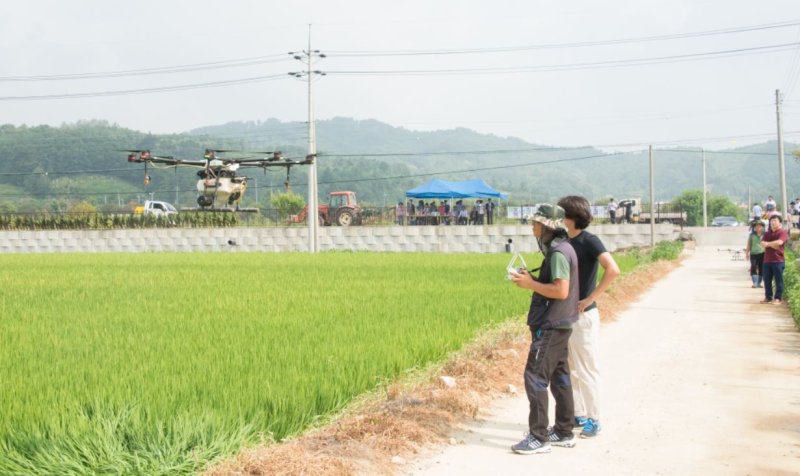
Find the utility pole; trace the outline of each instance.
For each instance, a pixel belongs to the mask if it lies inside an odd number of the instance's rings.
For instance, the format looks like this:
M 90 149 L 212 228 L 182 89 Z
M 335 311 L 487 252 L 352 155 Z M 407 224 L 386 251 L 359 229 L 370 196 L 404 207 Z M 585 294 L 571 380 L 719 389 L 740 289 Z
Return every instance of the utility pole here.
M 779 179 L 781 198 L 781 206 L 782 220 L 789 211 L 788 208 L 788 203 L 786 187 L 785 170 L 784 154 L 783 135 L 781 121 L 781 104 L 782 100 L 780 90 L 776 89 L 775 93 L 776 97 L 777 132 L 779 168 Z
M 320 51 L 311 49 L 311 25 L 309 25 L 308 40 L 308 49 L 300 52 L 290 52 L 294 59 L 304 62 L 307 66 L 307 70 L 303 72 L 290 72 L 289 74 L 299 79 L 306 78 L 308 91 L 308 153 L 310 160 L 308 175 L 308 191 L 307 218 L 309 234 L 309 253 L 319 253 L 318 223 L 318 199 L 316 165 L 316 138 L 313 108 L 312 81 L 314 75 L 325 75 L 325 73 L 318 70 L 312 70 L 312 66 L 316 59 L 326 58 Z
M 708 222 L 707 217 L 707 192 L 706 169 L 706 155 L 704 149 L 705 148 L 701 148 L 702 156 L 702 163 L 703 185 L 703 228 L 707 227 Z
M 649 147 L 649 170 L 650 192 L 650 202 L 651 206 L 650 215 L 650 228 L 651 244 L 651 248 L 655 248 L 655 228 L 654 230 L 655 220 L 654 205 L 655 201 L 654 186 L 654 168 L 653 147 L 651 144 Z

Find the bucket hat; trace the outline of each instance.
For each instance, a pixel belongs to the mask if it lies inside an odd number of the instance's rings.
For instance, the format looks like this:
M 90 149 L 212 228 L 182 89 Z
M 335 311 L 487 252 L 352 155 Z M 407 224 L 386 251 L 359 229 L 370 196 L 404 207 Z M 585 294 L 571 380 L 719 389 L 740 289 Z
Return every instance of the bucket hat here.
M 553 205 L 548 203 L 540 204 L 534 214 L 529 216 L 529 221 L 533 221 L 541 223 L 545 226 L 553 230 L 566 229 L 564 224 L 565 212 L 563 208 L 557 205 Z

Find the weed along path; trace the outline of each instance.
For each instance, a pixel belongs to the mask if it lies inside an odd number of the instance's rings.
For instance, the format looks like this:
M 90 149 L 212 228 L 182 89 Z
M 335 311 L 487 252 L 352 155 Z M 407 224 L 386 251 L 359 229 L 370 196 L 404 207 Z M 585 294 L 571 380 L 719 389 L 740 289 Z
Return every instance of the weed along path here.
M 787 307 L 761 304 L 763 289 L 751 289 L 745 261 L 733 261 L 729 253 L 708 247 L 699 247 L 689 253 L 683 264 L 645 293 L 614 321 L 601 326 L 602 386 L 602 434 L 593 440 L 580 439 L 574 448 L 553 447 L 550 454 L 522 455 L 513 454 L 508 448 L 521 439 L 526 428 L 528 402 L 524 394 L 499 401 L 489 414 L 454 436 L 455 444 L 435 451 L 407 464 L 402 473 L 419 475 L 486 474 L 665 474 L 669 475 L 724 474 L 800 474 L 800 334 L 795 329 Z

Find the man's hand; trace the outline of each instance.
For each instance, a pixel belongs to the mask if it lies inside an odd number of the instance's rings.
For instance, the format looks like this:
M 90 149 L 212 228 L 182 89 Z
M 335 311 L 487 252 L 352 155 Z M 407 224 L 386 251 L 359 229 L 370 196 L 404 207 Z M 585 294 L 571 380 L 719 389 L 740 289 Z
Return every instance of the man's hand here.
M 580 313 L 584 312 L 586 308 L 590 306 L 594 301 L 594 300 L 589 297 L 586 298 L 578 301 L 578 312 Z
M 528 270 L 520 269 L 515 272 L 509 272 L 509 276 L 511 277 L 511 281 L 519 287 L 526 289 L 533 289 L 533 285 L 534 279 L 527 271 Z

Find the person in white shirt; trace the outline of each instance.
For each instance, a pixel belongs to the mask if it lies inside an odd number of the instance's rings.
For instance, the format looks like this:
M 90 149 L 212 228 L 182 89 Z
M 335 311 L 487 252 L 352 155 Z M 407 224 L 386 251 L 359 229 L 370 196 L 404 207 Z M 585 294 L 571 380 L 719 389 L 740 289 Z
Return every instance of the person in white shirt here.
M 765 208 L 767 212 L 774 211 L 776 210 L 776 203 L 772 195 L 769 195 L 767 200 L 765 203 Z
M 752 209 L 752 220 L 757 220 L 762 218 L 763 211 L 761 207 L 758 203 L 754 203 Z
M 616 223 L 616 216 L 617 204 L 614 199 L 613 197 L 612 197 L 609 202 L 607 210 L 609 215 L 610 223 L 612 224 Z

